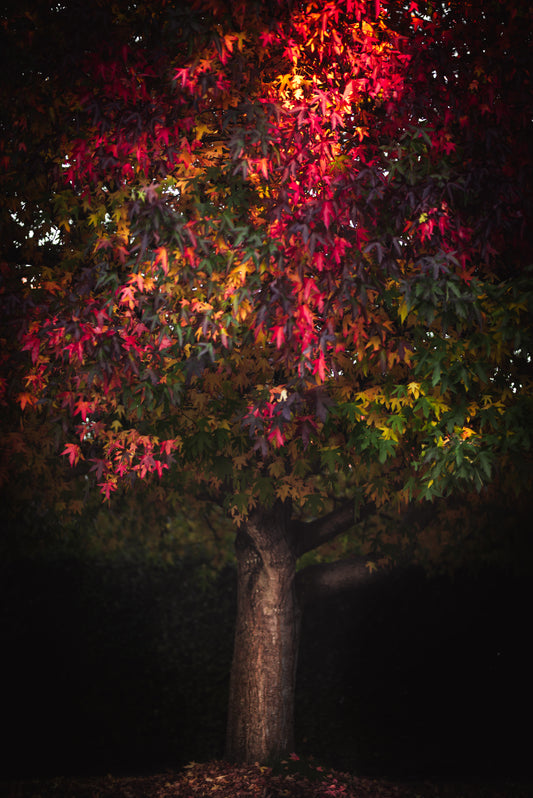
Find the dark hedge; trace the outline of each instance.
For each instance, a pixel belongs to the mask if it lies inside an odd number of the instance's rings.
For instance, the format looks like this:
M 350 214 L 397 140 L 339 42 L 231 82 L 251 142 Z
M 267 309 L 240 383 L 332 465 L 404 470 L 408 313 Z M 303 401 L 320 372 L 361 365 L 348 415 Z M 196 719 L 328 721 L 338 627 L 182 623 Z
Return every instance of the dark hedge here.
M 136 560 L 94 561 L 60 557 L 50 560 L 19 560 L 1 567 L 0 637 L 3 645 L 2 716 L 9 735 L 3 747 L 5 776 L 151 773 L 222 757 L 235 606 L 235 575 L 231 567 L 210 578 L 200 564 L 188 560 L 169 567 Z M 428 579 L 416 570 L 392 580 L 387 588 L 361 590 L 309 608 L 304 615 L 297 690 L 296 747 L 299 754 L 316 756 L 329 765 L 363 775 L 401 777 L 466 776 L 489 772 L 505 777 L 526 771 L 529 761 L 528 740 L 524 733 L 533 707 L 531 679 L 532 659 L 528 637 L 531 598 L 528 582 L 494 570 L 478 574 Z

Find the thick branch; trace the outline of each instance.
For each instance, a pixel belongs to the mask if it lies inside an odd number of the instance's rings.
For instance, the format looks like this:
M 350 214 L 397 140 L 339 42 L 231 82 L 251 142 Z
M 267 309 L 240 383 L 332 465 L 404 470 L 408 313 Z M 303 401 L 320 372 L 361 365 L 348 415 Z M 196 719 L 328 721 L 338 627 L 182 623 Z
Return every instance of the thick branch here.
M 333 539 L 357 524 L 362 522 L 375 512 L 375 505 L 371 502 L 362 507 L 356 519 L 354 513 L 354 501 L 349 501 L 325 516 L 310 522 L 294 522 L 293 529 L 297 558 L 306 553 Z
M 301 609 L 311 601 L 323 599 L 336 594 L 341 591 L 379 582 L 389 577 L 391 573 L 391 567 L 368 568 L 370 558 L 362 556 L 339 561 L 308 566 L 296 574 L 296 582 L 297 594 Z

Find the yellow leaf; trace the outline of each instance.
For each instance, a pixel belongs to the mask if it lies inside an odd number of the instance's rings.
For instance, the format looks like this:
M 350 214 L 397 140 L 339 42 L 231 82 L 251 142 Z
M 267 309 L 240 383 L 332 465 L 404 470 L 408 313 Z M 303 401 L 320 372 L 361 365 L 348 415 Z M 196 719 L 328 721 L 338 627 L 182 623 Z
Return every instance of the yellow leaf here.
M 398 443 L 398 436 L 396 432 L 392 429 L 386 426 L 382 426 L 378 425 L 379 430 L 380 429 L 383 440 L 391 440 Z
M 421 387 L 420 383 L 414 382 L 410 382 L 408 385 L 408 390 L 414 398 L 414 399 L 418 399 L 420 395 L 421 391 L 420 389 Z
M 246 299 L 240 303 L 238 312 L 237 316 L 240 321 L 244 321 L 249 315 L 251 311 L 251 306 L 249 301 Z
M 201 140 L 202 136 L 205 134 L 211 134 L 216 133 L 216 130 L 208 125 L 203 123 L 201 123 L 195 127 L 195 136 L 197 140 Z
M 290 485 L 286 484 L 281 484 L 276 490 L 276 496 L 284 502 L 291 494 L 291 489 Z

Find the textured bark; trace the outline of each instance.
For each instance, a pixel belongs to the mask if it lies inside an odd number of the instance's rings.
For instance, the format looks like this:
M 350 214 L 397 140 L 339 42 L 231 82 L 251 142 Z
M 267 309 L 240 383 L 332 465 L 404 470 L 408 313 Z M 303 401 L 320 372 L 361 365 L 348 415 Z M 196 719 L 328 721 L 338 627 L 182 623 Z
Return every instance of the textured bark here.
M 230 760 L 250 763 L 272 760 L 293 749 L 294 698 L 299 632 L 299 612 L 296 604 L 294 579 L 296 558 L 290 531 L 290 522 L 283 505 L 278 505 L 271 511 L 254 513 L 239 532 L 236 541 L 238 572 L 238 603 L 233 662 L 231 673 L 226 755 Z
M 323 566 L 313 566 L 302 571 L 296 580 L 296 561 L 301 554 L 329 540 L 354 525 L 354 507 L 348 504 L 311 523 L 291 522 L 289 502 L 278 502 L 272 510 L 257 509 L 240 528 L 236 540 L 236 550 L 238 581 L 238 600 L 234 650 L 231 674 L 226 749 L 226 757 L 233 761 L 252 763 L 272 761 L 293 750 L 294 701 L 301 609 L 307 601 L 346 587 L 376 579 L 378 575 L 370 573 L 364 558 Z M 369 504 L 359 513 L 359 522 L 375 509 Z

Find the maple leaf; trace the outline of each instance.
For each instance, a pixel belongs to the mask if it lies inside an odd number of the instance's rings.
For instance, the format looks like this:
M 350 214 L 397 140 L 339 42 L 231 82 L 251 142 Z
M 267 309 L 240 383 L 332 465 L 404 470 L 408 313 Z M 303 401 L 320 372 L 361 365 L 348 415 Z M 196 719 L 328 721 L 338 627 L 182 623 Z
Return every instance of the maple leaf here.
M 93 410 L 93 401 L 87 401 L 82 399 L 78 399 L 75 404 L 75 413 L 79 413 L 81 416 L 83 421 L 85 422 L 89 413 Z
M 18 395 L 18 401 L 22 410 L 24 410 L 26 406 L 33 406 L 36 404 L 36 400 L 35 396 L 31 393 L 27 392 L 23 392 Z
M 313 374 L 316 375 L 321 383 L 325 382 L 326 376 L 326 366 L 324 354 L 321 350 L 318 358 L 315 363 L 313 369 Z
M 70 443 L 65 446 L 65 448 L 61 454 L 68 456 L 70 465 L 73 466 L 77 465 L 80 459 L 84 459 L 79 444 Z
M 275 426 L 268 434 L 268 440 L 274 443 L 275 447 L 282 447 L 284 444 L 284 438 L 279 426 Z

